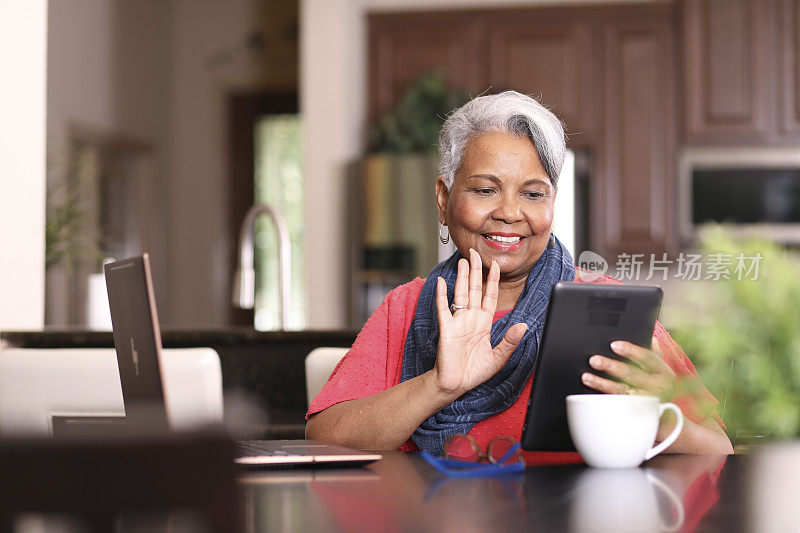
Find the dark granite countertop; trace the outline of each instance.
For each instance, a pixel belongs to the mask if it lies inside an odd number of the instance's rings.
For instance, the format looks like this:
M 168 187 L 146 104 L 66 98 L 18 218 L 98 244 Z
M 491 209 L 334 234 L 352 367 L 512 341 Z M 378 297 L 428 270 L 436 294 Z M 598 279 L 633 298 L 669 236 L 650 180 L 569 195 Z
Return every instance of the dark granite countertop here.
M 262 331 L 244 327 L 236 327 L 212 329 L 187 329 L 162 327 L 162 342 L 165 348 L 213 346 L 229 346 L 275 344 L 311 344 L 321 346 L 351 346 L 358 331 L 346 330 Z M 0 339 L 15 347 L 30 348 L 108 347 L 114 347 L 111 331 L 92 331 L 80 328 L 46 328 L 42 330 L 20 331 L 0 331 Z

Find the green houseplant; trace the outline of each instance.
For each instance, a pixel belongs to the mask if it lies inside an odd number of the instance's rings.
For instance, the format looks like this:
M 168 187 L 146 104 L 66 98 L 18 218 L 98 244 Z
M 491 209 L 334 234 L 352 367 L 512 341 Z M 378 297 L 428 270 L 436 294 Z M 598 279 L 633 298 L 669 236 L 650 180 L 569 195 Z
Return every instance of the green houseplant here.
M 87 293 L 90 276 L 97 273 L 104 255 L 101 251 L 106 241 L 100 228 L 99 175 L 98 149 L 73 141 L 66 148 L 60 149 L 51 148 L 48 154 L 48 174 L 46 194 L 45 248 L 46 282 L 45 324 L 50 325 L 85 325 L 87 320 Z
M 98 250 L 100 238 L 95 230 L 96 218 L 97 192 L 93 182 L 98 171 L 95 155 L 87 151 L 82 153 L 72 147 L 65 158 L 50 157 L 46 193 L 45 252 L 46 269 L 62 265 L 70 275 L 80 262 L 88 259 L 98 261 L 103 257 Z
M 369 153 L 435 153 L 437 149 L 438 134 L 447 115 L 468 101 L 469 95 L 466 90 L 449 89 L 444 71 L 437 69 L 423 75 L 416 79 L 404 94 L 398 103 L 369 128 L 369 138 L 368 149 Z
M 687 297 L 699 311 L 693 313 L 676 313 L 672 334 L 692 357 L 707 387 L 720 400 L 719 410 L 727 426 L 727 431 L 734 444 L 754 443 L 756 437 L 780 438 L 800 435 L 800 304 L 800 263 L 792 253 L 771 241 L 759 238 L 737 239 L 722 227 L 716 227 L 707 232 L 701 241 L 701 251 L 709 258 L 713 253 L 731 257 L 734 265 L 739 254 L 747 258 L 758 258 L 758 273 L 751 271 L 746 276 L 734 275 L 702 284 L 702 291 L 692 286 L 692 282 L 686 282 Z

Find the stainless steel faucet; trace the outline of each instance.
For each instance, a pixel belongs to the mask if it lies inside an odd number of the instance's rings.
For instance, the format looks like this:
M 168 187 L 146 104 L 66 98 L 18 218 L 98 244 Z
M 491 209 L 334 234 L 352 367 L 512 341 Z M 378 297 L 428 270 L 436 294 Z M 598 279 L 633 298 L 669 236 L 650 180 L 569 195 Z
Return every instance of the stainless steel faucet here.
M 251 207 L 247 212 L 240 231 L 239 252 L 239 264 L 234 281 L 233 298 L 233 305 L 243 309 L 253 309 L 255 297 L 254 242 L 255 220 L 262 214 L 268 214 L 271 218 L 278 235 L 279 255 L 279 295 L 281 303 L 281 322 L 283 330 L 289 330 L 289 323 L 291 303 L 291 246 L 288 227 L 285 217 L 280 210 L 273 206 L 265 204 L 258 204 Z

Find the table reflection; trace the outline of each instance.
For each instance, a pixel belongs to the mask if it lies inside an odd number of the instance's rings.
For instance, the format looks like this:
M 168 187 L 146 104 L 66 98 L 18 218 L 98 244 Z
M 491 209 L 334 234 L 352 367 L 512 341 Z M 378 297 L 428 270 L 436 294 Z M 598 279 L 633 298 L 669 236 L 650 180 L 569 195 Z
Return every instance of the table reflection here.
M 660 479 L 657 473 L 648 469 L 630 468 L 609 470 L 594 469 L 583 472 L 578 480 L 572 505 L 570 511 L 570 532 L 581 533 L 593 532 L 602 533 L 644 533 L 664 531 L 674 532 L 679 530 L 683 524 L 685 515 L 683 504 L 671 487 Z M 659 505 L 659 496 L 668 501 L 668 508 L 665 513 Z
M 720 499 L 718 483 L 726 462 L 725 456 L 660 456 L 639 468 L 620 470 L 598 470 L 579 464 L 540 464 L 528 467 L 524 473 L 482 478 L 449 478 L 439 474 L 414 453 L 387 453 L 383 460 L 361 469 L 326 469 L 249 473 L 242 476 L 248 509 L 246 522 L 249 531 L 295 531 L 299 530 L 354 531 L 518 531 L 623 532 L 694 531 Z M 715 530 L 704 522 L 703 530 Z

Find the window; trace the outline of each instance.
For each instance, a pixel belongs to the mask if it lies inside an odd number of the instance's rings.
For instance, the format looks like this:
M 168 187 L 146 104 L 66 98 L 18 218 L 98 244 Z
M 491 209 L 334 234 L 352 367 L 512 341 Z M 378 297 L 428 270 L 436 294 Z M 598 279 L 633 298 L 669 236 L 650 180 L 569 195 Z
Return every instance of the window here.
M 307 321 L 307 292 L 304 280 L 305 253 L 304 182 L 302 168 L 302 128 L 300 116 L 296 114 L 265 115 L 257 120 L 254 130 L 254 157 L 255 161 L 254 192 L 254 202 L 268 204 L 278 209 L 284 214 L 289 228 L 291 244 L 291 306 L 289 324 L 292 329 L 304 329 Z M 255 245 L 256 291 L 255 304 L 255 328 L 259 330 L 281 329 L 278 240 L 276 231 L 271 219 L 265 215 L 256 220 Z

